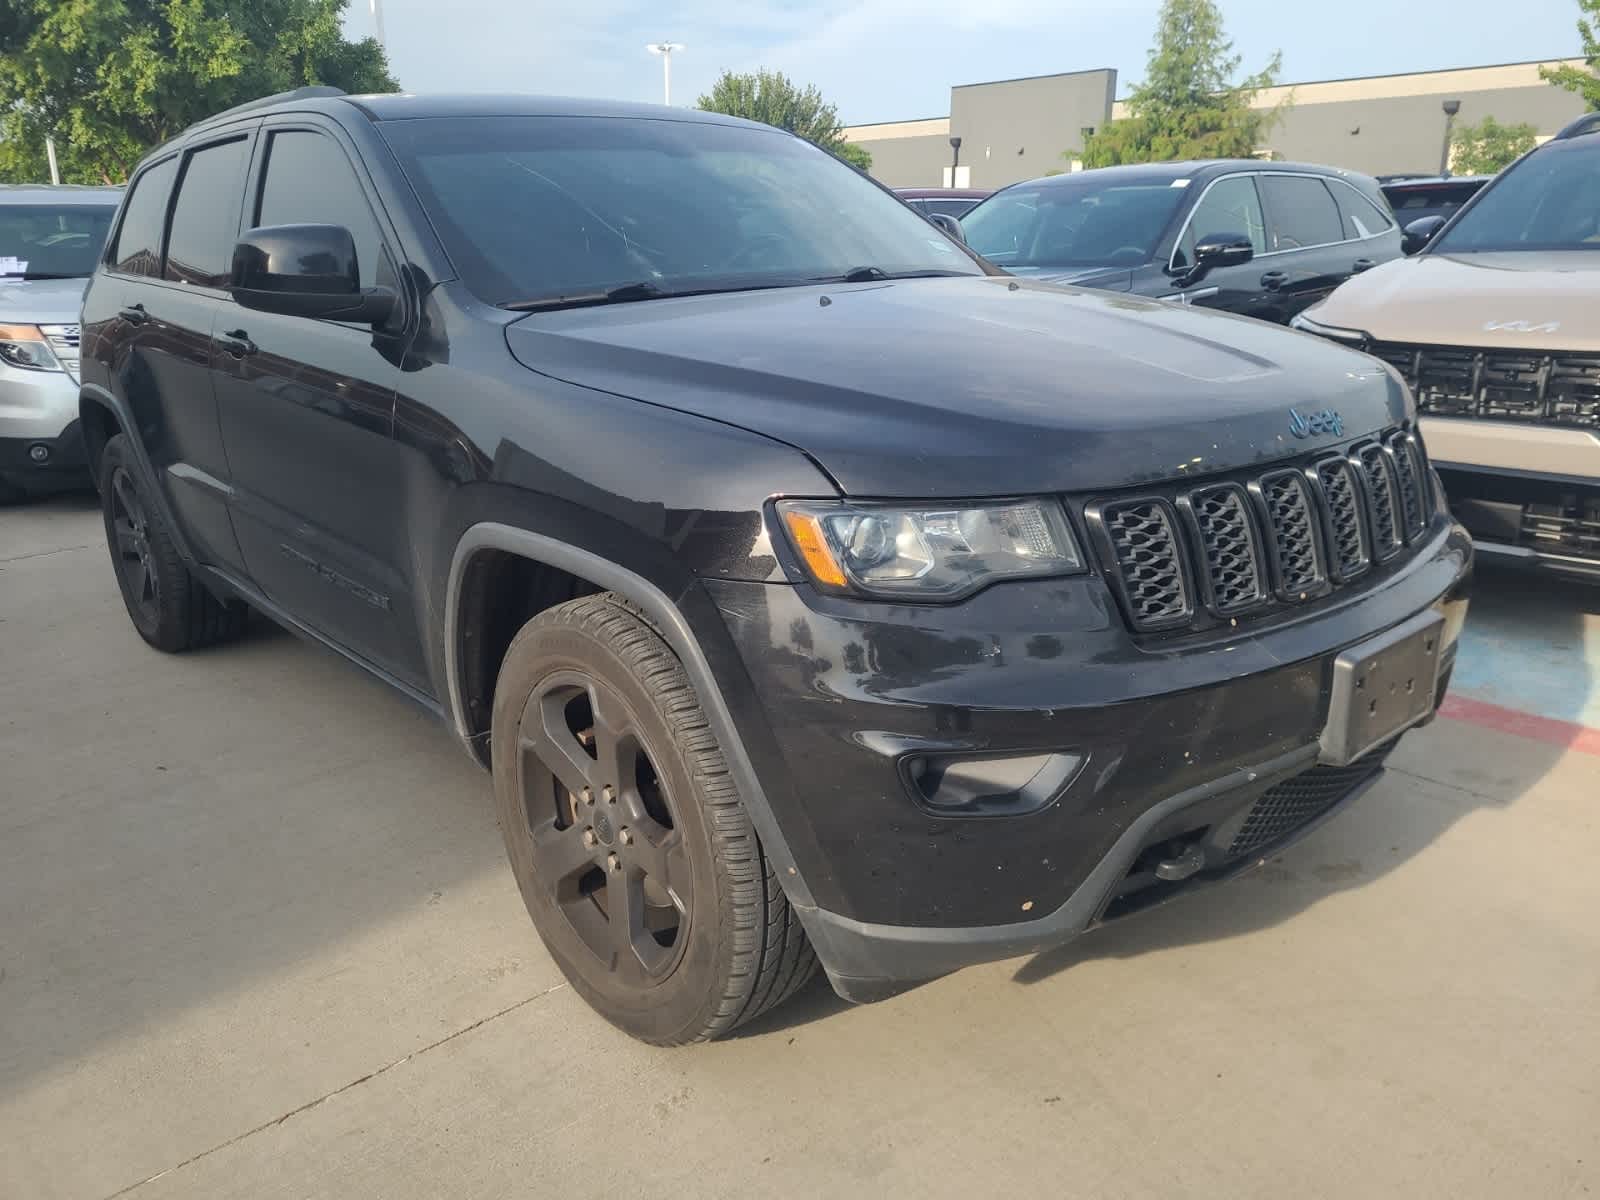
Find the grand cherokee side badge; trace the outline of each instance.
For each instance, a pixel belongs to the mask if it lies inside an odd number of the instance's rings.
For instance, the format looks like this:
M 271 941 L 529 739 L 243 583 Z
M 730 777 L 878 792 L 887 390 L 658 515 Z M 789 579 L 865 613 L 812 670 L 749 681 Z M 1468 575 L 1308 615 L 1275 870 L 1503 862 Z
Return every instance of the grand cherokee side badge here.
M 1335 410 L 1329 408 L 1303 413 L 1297 409 L 1291 409 L 1289 415 L 1289 428 L 1294 437 L 1302 439 L 1322 434 L 1343 435 L 1344 427 L 1341 415 Z
M 1490 320 L 1485 323 L 1484 330 L 1490 332 L 1556 333 L 1560 327 L 1560 321 L 1555 321 L 1536 324 L 1525 320 L 1500 321 Z

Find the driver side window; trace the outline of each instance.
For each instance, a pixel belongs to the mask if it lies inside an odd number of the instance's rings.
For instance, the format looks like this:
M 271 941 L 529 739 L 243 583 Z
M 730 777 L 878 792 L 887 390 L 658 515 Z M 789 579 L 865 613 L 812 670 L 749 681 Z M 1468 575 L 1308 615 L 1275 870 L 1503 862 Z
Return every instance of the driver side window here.
M 1265 253 L 1267 248 L 1264 214 L 1253 175 L 1225 177 L 1213 184 L 1197 204 L 1174 257 L 1174 266 L 1185 268 L 1193 264 L 1195 243 L 1209 236 L 1224 233 L 1235 233 L 1247 235 L 1257 255 Z

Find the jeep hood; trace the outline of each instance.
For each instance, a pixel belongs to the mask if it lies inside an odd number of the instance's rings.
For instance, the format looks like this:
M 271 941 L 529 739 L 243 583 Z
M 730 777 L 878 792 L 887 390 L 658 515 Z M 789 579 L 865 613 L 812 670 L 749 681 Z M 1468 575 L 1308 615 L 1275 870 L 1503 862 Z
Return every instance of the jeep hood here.
M 1305 315 L 1320 324 L 1361 331 L 1380 341 L 1479 347 L 1600 351 L 1600 324 L 1595 315 L 1595 296 L 1600 287 L 1600 252 L 1596 251 L 1518 251 L 1453 255 L 1437 253 L 1396 260 L 1352 278 Z
M 78 278 L 25 280 L 14 278 L 0 280 L 0 323 L 57 324 L 77 324 L 80 319 L 83 297 L 89 281 L 87 277 Z
M 509 349 L 521 363 L 548 376 L 736 425 L 798 447 L 828 471 L 846 494 L 883 497 L 976 496 L 1111 488 L 1262 463 L 1340 440 L 1330 432 L 1298 440 L 1290 434 L 1290 408 L 1335 409 L 1348 437 L 1404 419 L 1404 389 L 1379 363 L 1331 343 L 1250 320 L 1151 300 L 987 276 L 793 288 L 534 313 L 507 326 Z

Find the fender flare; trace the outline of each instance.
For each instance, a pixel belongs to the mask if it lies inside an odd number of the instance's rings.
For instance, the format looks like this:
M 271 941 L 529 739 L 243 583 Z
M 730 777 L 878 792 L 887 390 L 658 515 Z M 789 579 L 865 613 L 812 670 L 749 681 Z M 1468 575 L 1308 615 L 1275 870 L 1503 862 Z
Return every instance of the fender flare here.
M 80 387 L 79 418 L 81 423 L 88 407 L 92 405 L 107 411 L 131 446 L 135 468 L 140 474 L 160 517 L 185 563 L 193 563 L 195 559 L 182 527 L 174 516 L 165 490 L 160 485 L 159 475 L 149 458 L 142 440 L 138 435 L 138 426 L 126 404 L 109 391 L 86 383 Z
M 451 562 L 446 600 L 444 657 L 450 719 L 460 741 L 476 758 L 462 694 L 459 621 L 462 586 L 471 559 L 483 549 L 503 551 L 568 572 L 629 600 L 643 611 L 683 665 L 697 693 L 764 850 L 788 898 L 805 918 L 816 906 L 783 835 L 704 652 L 677 605 L 652 582 L 635 572 L 575 545 L 523 529 L 494 522 L 480 522 L 469 527 L 458 541 Z

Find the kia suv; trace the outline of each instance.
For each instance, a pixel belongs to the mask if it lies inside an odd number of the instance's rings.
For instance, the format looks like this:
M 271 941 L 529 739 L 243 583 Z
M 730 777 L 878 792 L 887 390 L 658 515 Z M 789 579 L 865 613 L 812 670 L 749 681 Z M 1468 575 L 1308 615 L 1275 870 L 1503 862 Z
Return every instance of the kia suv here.
M 0 502 L 15 501 L 33 492 L 89 485 L 78 421 L 78 315 L 84 288 L 100 254 L 121 194 L 120 189 L 28 185 L 0 187 Z
M 1445 511 L 1402 380 L 1369 357 L 1257 322 L 1006 276 L 970 254 L 871 180 L 791 134 L 724 116 L 667 108 L 509 96 L 342 96 L 317 89 L 226 112 L 151 153 L 139 168 L 84 306 L 83 415 L 115 574 L 133 626 L 153 647 L 178 652 L 236 635 L 252 609 L 344 656 L 439 716 L 491 778 L 511 870 L 544 943 L 579 993 L 614 1024 L 657 1044 L 717 1037 L 782 1001 L 821 966 L 841 996 L 867 1001 L 972 963 L 1044 948 L 1257 863 L 1369 785 L 1402 732 L 1430 717 L 1447 683 L 1466 602 L 1471 543 Z
M 1415 392 L 1425 433 L 1456 512 L 1488 560 L 1600 582 L 1600 336 L 1593 319 L 1600 287 L 1600 115 L 1591 113 L 1505 170 L 1448 221 L 1436 216 L 1408 224 L 1406 236 L 1424 247 L 1417 254 L 1355 279 L 1298 319 L 1299 328 L 1374 354 L 1400 372 Z

